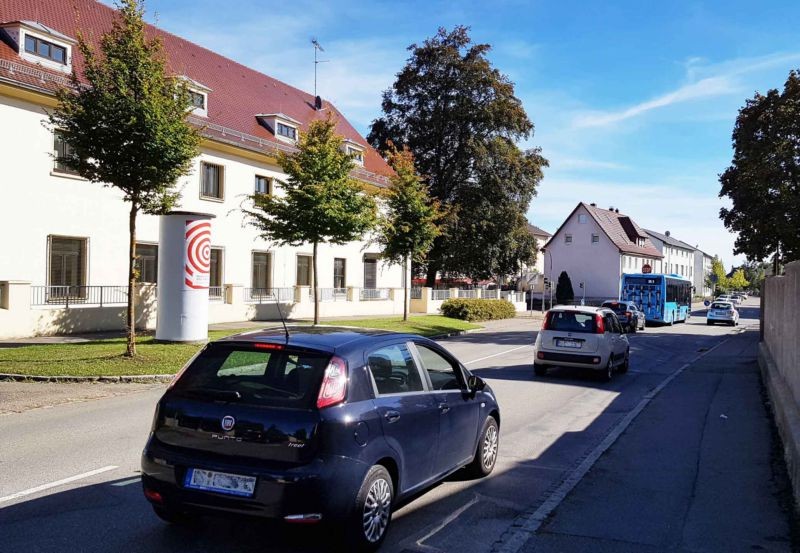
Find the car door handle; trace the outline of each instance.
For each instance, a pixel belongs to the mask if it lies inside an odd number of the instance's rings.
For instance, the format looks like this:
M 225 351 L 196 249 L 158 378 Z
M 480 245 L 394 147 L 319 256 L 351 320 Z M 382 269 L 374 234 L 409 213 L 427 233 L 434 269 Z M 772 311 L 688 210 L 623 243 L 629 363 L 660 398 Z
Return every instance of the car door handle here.
M 450 409 L 449 405 L 446 403 L 440 403 L 439 406 L 439 408 L 442 414 L 446 414 Z
M 396 422 L 400 417 L 400 413 L 398 411 L 390 410 L 392 411 L 388 411 L 384 414 L 384 418 L 390 423 Z

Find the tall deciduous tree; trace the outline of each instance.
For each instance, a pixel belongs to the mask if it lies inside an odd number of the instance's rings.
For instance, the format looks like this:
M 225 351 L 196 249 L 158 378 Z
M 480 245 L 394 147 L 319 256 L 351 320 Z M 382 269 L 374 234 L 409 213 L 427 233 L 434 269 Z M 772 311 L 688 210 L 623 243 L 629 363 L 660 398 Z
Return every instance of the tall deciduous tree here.
M 716 256 L 713 257 L 711 265 L 711 271 L 707 278 L 706 284 L 714 290 L 714 295 L 726 292 L 729 290 L 728 278 L 722 261 Z
M 420 45 L 409 46 L 411 55 L 392 87 L 383 94 L 383 116 L 374 121 L 368 138 L 374 146 L 385 152 L 389 142 L 409 147 L 414 154 L 418 171 L 426 177 L 431 193 L 450 213 L 442 234 L 435 240 L 427 260 L 427 285 L 432 286 L 439 271 L 474 274 L 498 271 L 512 255 L 508 251 L 514 248 L 515 240 L 492 242 L 491 248 L 474 247 L 456 252 L 457 246 L 469 243 L 462 233 L 472 232 L 470 239 L 480 236 L 522 236 L 518 229 L 525 224 L 523 218 L 512 216 L 514 210 L 524 215 L 547 162 L 536 149 L 523 155 L 515 145 L 516 141 L 531 137 L 533 129 L 510 80 L 493 67 L 487 58 L 490 45 L 472 43 L 466 27 L 459 26 L 450 31 L 440 28 L 437 34 Z M 513 172 L 510 179 L 498 178 L 497 170 Z M 516 201 L 506 201 L 508 196 L 514 197 Z M 512 168 L 503 166 L 511 160 Z
M 431 199 L 426 186 L 415 170 L 413 154 L 406 148 L 398 150 L 392 146 L 389 152 L 389 161 L 396 174 L 391 178 L 391 186 L 385 194 L 386 206 L 386 213 L 381 219 L 380 232 L 377 240 L 383 246 L 383 256 L 391 262 L 402 265 L 404 273 L 404 320 L 408 320 L 408 285 L 409 261 L 422 261 L 434 240 L 440 233 L 438 224 L 442 217 L 438 202 Z
M 72 155 L 59 161 L 78 172 L 83 178 L 119 189 L 130 206 L 128 222 L 129 232 L 129 250 L 127 324 L 127 356 L 135 356 L 136 219 L 139 212 L 157 214 L 169 211 L 178 202 L 179 194 L 174 187 L 176 180 L 190 170 L 192 161 L 198 154 L 200 134 L 185 120 L 191 97 L 184 83 L 168 72 L 161 41 L 146 38 L 142 4 L 137 0 L 121 0 L 110 31 L 101 37 L 98 50 L 80 34 L 79 47 L 85 61 L 82 76 L 73 71 L 71 88 L 63 88 L 57 93 L 58 105 L 49 115 L 49 122 L 71 147 Z
M 285 195 L 255 194 L 249 197 L 254 207 L 244 209 L 246 220 L 260 231 L 263 237 L 280 245 L 298 246 L 309 242 L 312 246 L 312 288 L 314 300 L 314 324 L 319 324 L 319 302 L 317 268 L 318 247 L 320 243 L 343 244 L 363 237 L 376 224 L 376 206 L 373 199 L 358 182 L 350 178 L 349 174 L 353 167 L 353 158 L 343 150 L 343 138 L 335 133 L 335 121 L 330 117 L 326 120 L 313 121 L 306 132 L 300 134 L 297 152 L 290 154 L 280 153 L 278 163 L 289 179 L 281 185 Z
M 751 283 L 746 279 L 743 268 L 740 268 L 735 270 L 728 280 L 728 285 L 732 291 L 742 291 L 746 289 Z
M 735 253 L 742 253 L 751 259 L 765 259 L 773 255 L 775 273 L 782 262 L 800 259 L 800 72 L 791 71 L 782 92 L 772 89 L 765 95 L 757 94 L 740 110 L 733 133 L 734 156 L 731 164 L 720 177 L 721 188 L 720 197 L 730 197 L 732 208 L 721 208 L 720 215 L 727 229 L 739 233 L 735 242 Z

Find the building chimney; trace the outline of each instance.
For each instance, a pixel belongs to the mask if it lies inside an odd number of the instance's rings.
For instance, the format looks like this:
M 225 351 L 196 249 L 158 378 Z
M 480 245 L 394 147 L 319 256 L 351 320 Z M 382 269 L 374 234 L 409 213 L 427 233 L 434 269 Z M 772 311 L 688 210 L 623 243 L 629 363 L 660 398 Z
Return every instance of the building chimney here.
M 321 110 L 322 108 L 322 100 L 320 96 L 316 96 L 315 99 L 315 109 L 317 110 Z
M 617 208 L 615 208 L 615 213 L 619 213 L 619 209 Z
M 595 207 L 597 207 L 597 204 L 593 202 L 593 203 L 590 204 L 590 206 Z
M 613 212 L 614 210 L 614 206 L 610 206 L 608 209 L 608 210 Z
M 665 236 L 668 237 L 669 237 L 671 233 L 670 232 L 668 229 L 666 232 L 665 230 Z

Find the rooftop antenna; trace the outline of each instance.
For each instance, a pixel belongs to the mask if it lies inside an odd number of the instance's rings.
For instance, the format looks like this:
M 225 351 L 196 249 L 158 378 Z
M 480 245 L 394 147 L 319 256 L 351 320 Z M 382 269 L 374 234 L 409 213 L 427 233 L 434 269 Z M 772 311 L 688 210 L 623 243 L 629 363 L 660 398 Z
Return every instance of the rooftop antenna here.
M 314 47 L 314 95 L 316 99 L 317 93 L 317 67 L 319 63 L 324 63 L 330 60 L 318 60 L 318 52 L 325 52 L 324 48 L 320 45 L 316 38 L 312 38 L 311 42 Z

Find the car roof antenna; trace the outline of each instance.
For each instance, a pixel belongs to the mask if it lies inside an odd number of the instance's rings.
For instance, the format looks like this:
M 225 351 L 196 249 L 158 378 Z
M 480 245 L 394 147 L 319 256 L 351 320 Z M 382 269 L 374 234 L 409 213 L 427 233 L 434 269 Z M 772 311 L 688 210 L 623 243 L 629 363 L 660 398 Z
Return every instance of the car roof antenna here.
M 282 313 L 278 299 L 278 295 L 273 292 L 273 296 L 275 300 L 276 307 L 278 311 L 285 333 L 286 343 L 288 345 L 290 337 L 289 331 Z

